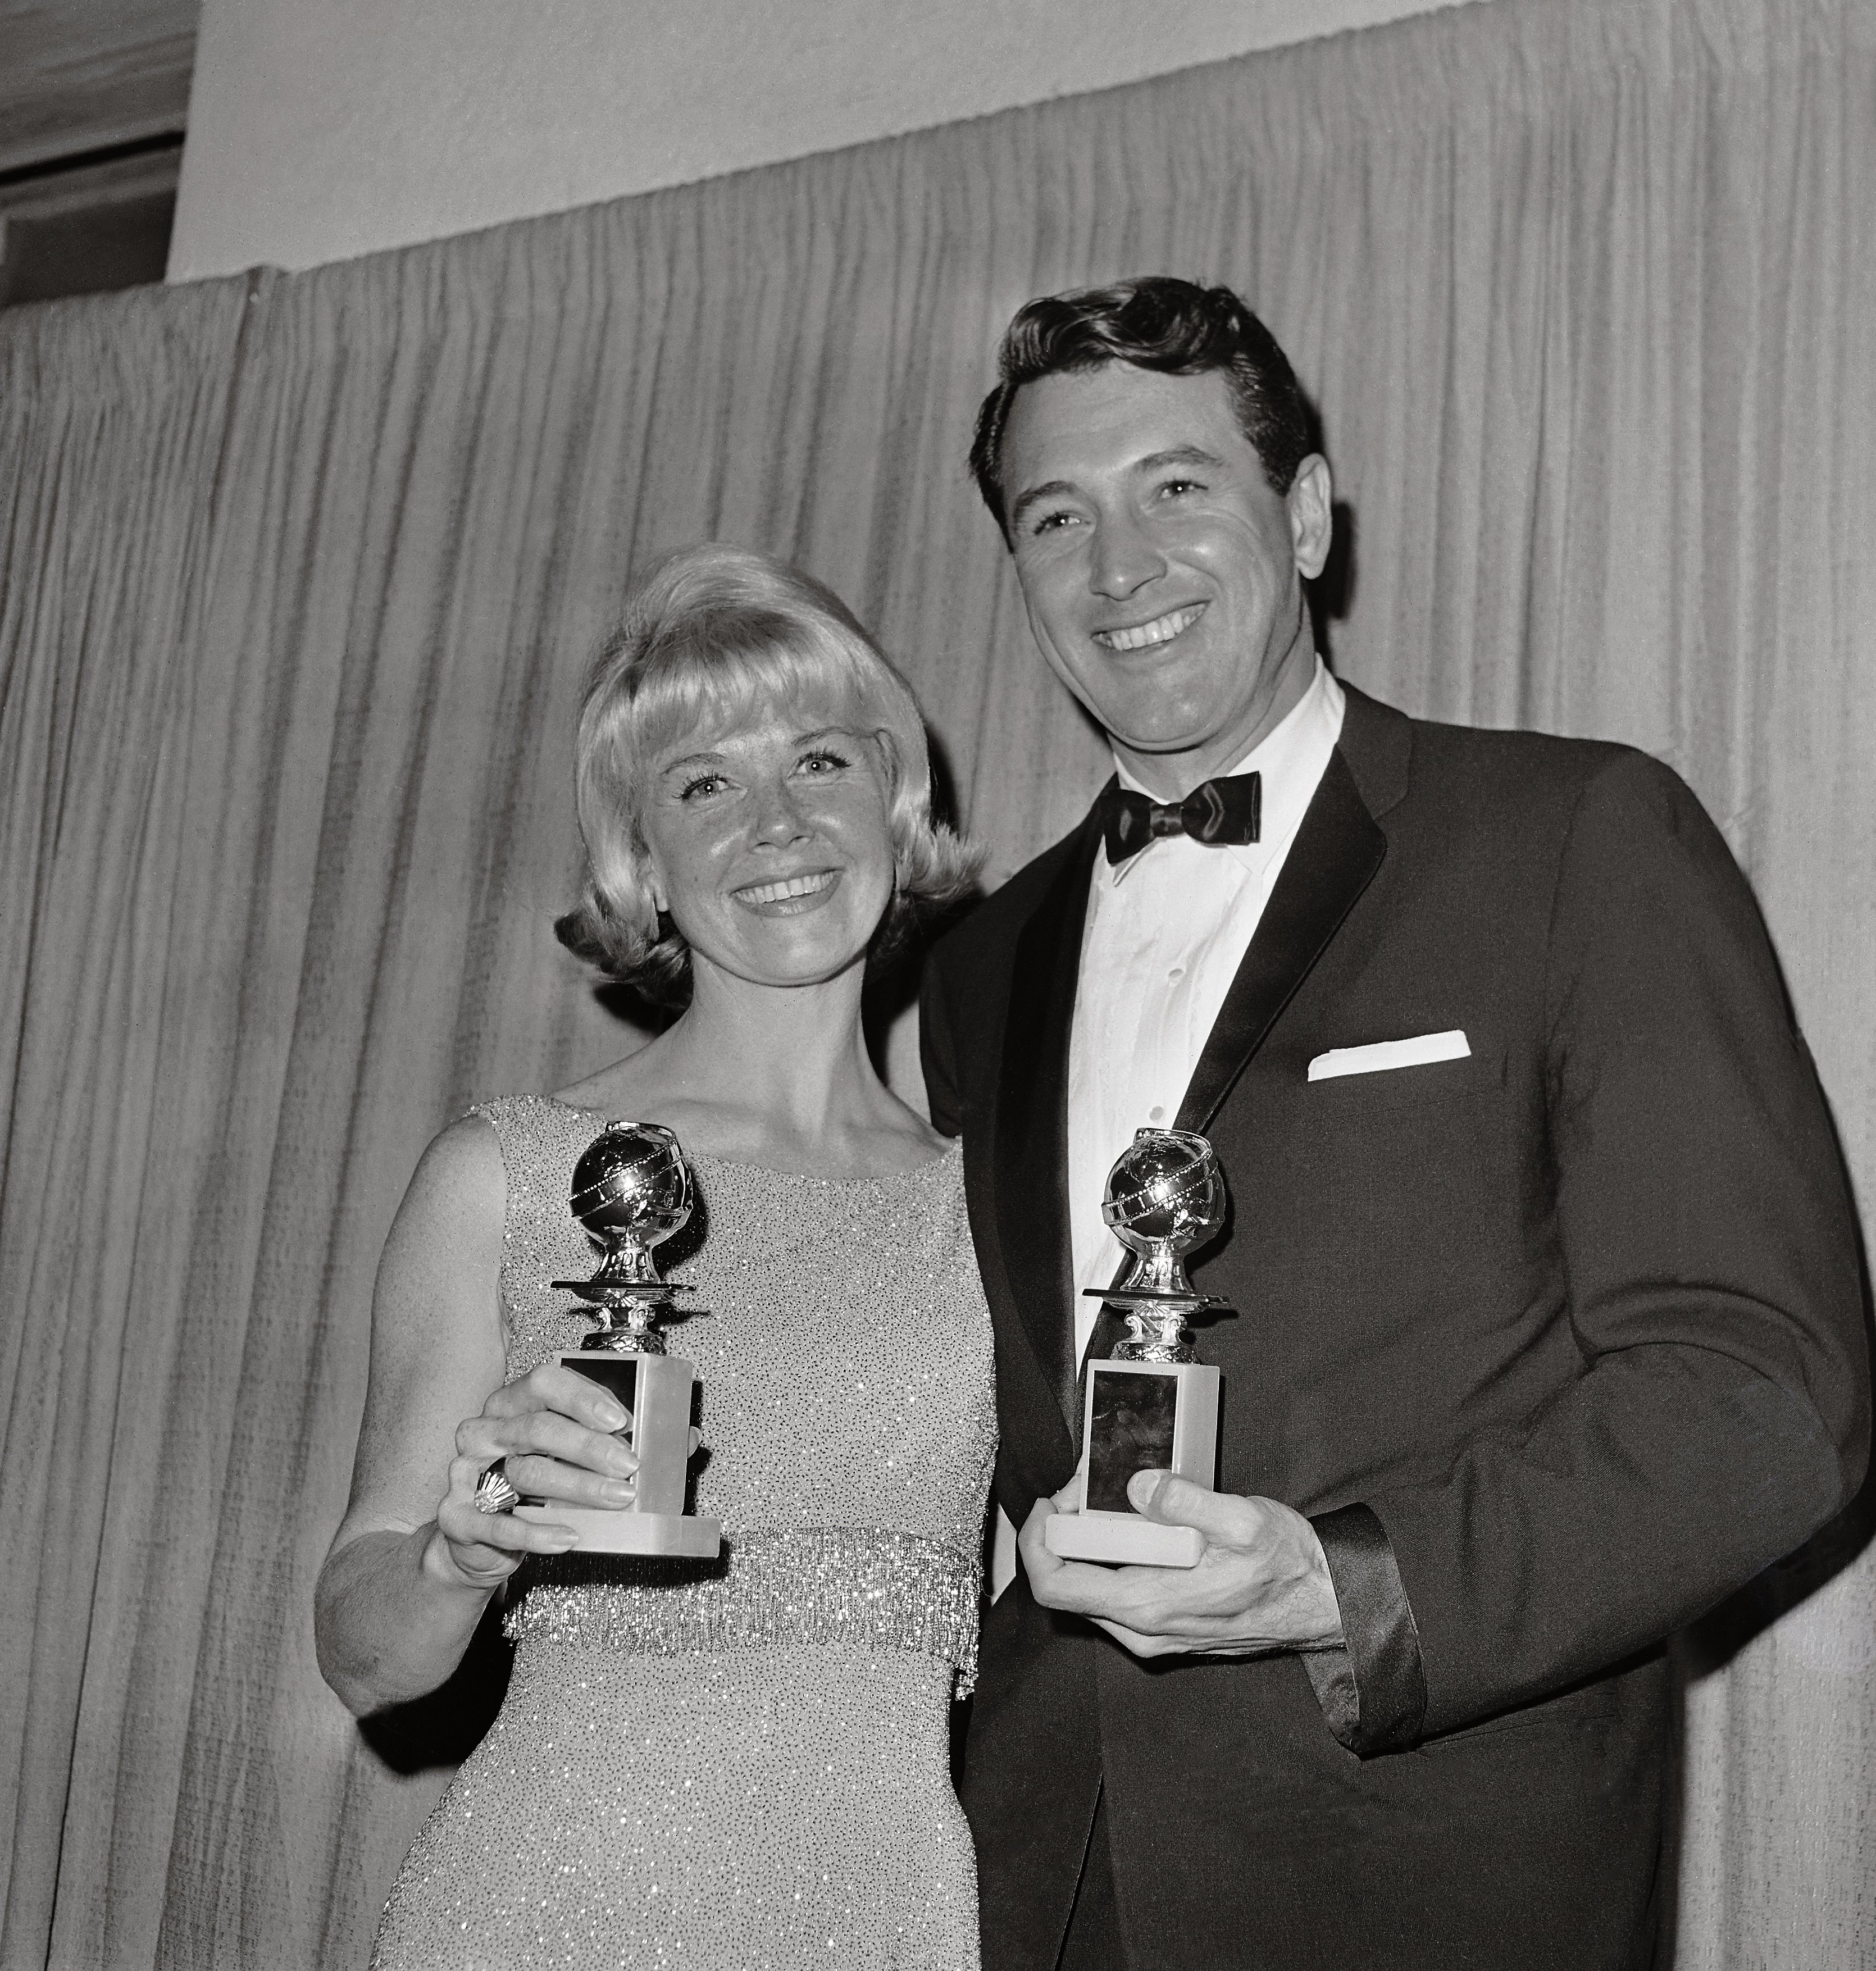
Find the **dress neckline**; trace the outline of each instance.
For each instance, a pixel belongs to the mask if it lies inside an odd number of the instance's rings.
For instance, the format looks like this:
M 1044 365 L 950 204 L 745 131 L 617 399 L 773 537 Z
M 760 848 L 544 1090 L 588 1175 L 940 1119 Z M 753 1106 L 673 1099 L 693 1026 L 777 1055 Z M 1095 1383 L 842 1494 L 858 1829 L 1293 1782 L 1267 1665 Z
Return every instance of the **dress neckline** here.
M 962 1156 L 962 1138 L 953 1139 L 943 1152 L 908 1169 L 871 1177 L 834 1178 L 724 1157 L 684 1146 L 683 1155 L 692 1164 L 809 1184 L 840 1188 L 864 1188 L 888 1186 L 919 1180 Z M 607 1112 L 568 1103 L 555 1095 L 546 1094 L 535 1098 L 574 1116 L 607 1120 Z

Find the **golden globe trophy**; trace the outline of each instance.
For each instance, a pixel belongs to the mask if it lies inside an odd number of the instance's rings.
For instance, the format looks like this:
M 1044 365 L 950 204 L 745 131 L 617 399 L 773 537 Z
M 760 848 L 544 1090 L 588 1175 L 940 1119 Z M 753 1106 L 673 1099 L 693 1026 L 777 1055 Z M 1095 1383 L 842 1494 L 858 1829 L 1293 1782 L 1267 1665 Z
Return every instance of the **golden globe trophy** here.
M 1084 1291 L 1125 1311 L 1129 1332 L 1107 1360 L 1087 1364 L 1078 1510 L 1050 1515 L 1044 1530 L 1047 1549 L 1063 1559 L 1187 1568 L 1197 1565 L 1207 1543 L 1197 1528 L 1163 1525 L 1141 1517 L 1127 1499 L 1127 1481 L 1139 1471 L 1165 1469 L 1210 1490 L 1215 1484 L 1220 1370 L 1196 1361 L 1185 1325 L 1193 1313 L 1224 1309 L 1225 1301 L 1196 1292 L 1184 1271 L 1184 1255 L 1213 1238 L 1224 1221 L 1226 1192 L 1215 1152 L 1207 1139 L 1194 1132 L 1142 1128 L 1109 1171 L 1102 1217 L 1135 1258 L 1127 1275 L 1116 1288 Z
M 692 1211 L 690 1173 L 674 1134 L 660 1125 L 614 1121 L 587 1148 L 573 1170 L 569 1208 L 588 1233 L 605 1249 L 603 1262 L 590 1280 L 552 1282 L 598 1311 L 599 1327 L 559 1360 L 607 1389 L 630 1413 L 628 1425 L 618 1433 L 638 1457 L 633 1501 L 620 1509 L 578 1507 L 557 1501 L 522 1503 L 516 1516 L 576 1529 L 581 1551 L 708 1558 L 721 1551 L 721 1521 L 684 1512 L 695 1371 L 692 1363 L 669 1354 L 657 1324 L 686 1286 L 659 1277 L 651 1251 L 684 1227 Z

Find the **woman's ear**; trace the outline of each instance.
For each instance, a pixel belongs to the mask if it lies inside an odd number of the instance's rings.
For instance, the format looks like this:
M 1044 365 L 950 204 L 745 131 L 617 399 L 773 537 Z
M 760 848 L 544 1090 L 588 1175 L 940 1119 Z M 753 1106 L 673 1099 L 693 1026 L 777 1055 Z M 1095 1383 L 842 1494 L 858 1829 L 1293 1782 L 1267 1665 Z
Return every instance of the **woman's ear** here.
M 897 793 L 901 770 L 899 751 L 896 739 L 889 728 L 875 728 L 871 736 L 880 757 L 889 800 Z

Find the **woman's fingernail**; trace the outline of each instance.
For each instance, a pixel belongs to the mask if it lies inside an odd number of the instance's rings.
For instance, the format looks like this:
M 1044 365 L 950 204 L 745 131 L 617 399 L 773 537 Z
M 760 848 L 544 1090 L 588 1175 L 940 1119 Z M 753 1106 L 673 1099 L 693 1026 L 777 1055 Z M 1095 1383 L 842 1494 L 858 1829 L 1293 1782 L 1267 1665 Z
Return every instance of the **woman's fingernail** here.
M 609 1432 L 617 1432 L 627 1427 L 630 1421 L 629 1413 L 617 1403 L 608 1400 L 598 1405 L 599 1427 Z
M 615 1442 L 608 1444 L 605 1449 L 605 1461 L 608 1470 L 627 1476 L 635 1474 L 638 1461 L 635 1455 L 628 1447 Z
M 602 1481 L 601 1488 L 602 1494 L 610 1503 L 621 1505 L 630 1503 L 635 1495 L 636 1486 L 625 1481 L 618 1479 L 607 1479 Z

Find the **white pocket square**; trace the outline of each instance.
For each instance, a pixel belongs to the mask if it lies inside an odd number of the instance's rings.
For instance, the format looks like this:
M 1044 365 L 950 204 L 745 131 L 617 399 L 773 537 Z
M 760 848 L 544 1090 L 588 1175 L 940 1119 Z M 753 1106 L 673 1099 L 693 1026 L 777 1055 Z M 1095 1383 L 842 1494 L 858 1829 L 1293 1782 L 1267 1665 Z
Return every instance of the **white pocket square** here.
M 1340 1077 L 1394 1070 L 1444 1060 L 1468 1057 L 1471 1051 L 1463 1030 L 1451 1031 L 1351 1047 L 1331 1050 L 1317 1057 L 1308 1064 L 1308 1080 L 1311 1082 Z

